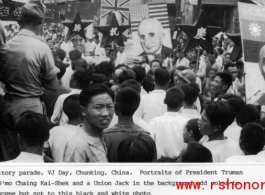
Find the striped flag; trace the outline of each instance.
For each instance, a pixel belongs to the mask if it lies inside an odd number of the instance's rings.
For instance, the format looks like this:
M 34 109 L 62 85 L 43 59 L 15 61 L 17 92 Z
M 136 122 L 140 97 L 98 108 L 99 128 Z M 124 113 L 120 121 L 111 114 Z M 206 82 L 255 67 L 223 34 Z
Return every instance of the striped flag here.
M 163 3 L 146 4 L 142 5 L 131 5 L 130 10 L 131 24 L 132 30 L 133 32 L 138 30 L 138 26 L 141 20 L 148 17 L 156 19 L 162 24 L 163 29 L 168 29 L 170 28 L 168 16 L 167 4 L 163 2 Z
M 111 13 L 115 11 L 120 13 L 122 16 L 124 18 L 128 20 L 129 20 L 129 14 L 130 0 L 101 0 L 101 11 L 100 18 L 102 18 L 106 17 Z

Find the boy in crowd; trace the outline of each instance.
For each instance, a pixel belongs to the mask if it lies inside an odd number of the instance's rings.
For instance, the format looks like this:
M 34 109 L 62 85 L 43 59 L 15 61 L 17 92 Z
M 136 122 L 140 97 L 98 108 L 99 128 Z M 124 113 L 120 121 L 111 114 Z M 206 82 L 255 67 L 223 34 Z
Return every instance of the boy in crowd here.
M 69 96 L 64 100 L 63 105 L 63 110 L 69 120 L 67 124 L 65 124 L 62 126 L 57 126 L 55 127 L 50 130 L 50 137 L 48 141 L 49 146 L 51 150 L 52 156 L 54 160 L 54 162 L 63 162 L 63 158 L 65 147 L 67 143 L 72 137 L 76 132 L 78 128 L 77 125 L 81 124 L 83 122 L 83 118 L 80 112 L 79 94 L 74 94 Z
M 184 128 L 183 133 L 183 138 L 185 143 L 193 142 L 194 141 L 199 142 L 203 136 L 201 135 L 198 125 L 198 120 L 200 119 L 192 119 L 188 121 Z
M 59 125 L 63 125 L 67 123 L 68 122 L 68 118 L 63 111 L 63 103 L 65 99 L 66 98 L 71 95 L 74 94 L 80 94 L 82 89 L 84 89 L 88 86 L 92 79 L 91 73 L 90 70 L 82 68 L 79 68 L 75 70 L 73 75 L 71 76 L 70 83 L 70 87 L 74 89 L 70 92 L 70 93 L 59 96 L 55 104 L 53 114 L 51 118 L 51 122 L 54 124 Z
M 64 162 L 108 162 L 107 155 L 107 150 L 105 145 L 102 139 L 102 135 L 103 129 L 106 129 L 109 125 L 111 120 L 114 113 L 114 92 L 109 89 L 105 84 L 91 84 L 90 86 L 82 91 L 79 98 L 80 104 L 81 112 L 84 118 L 83 124 L 72 137 L 67 144 L 65 148 L 64 158 Z
M 167 111 L 163 116 L 153 118 L 150 122 L 150 126 L 154 131 L 154 138 L 156 143 L 158 158 L 162 156 L 169 157 L 174 158 L 172 157 L 177 157 L 180 153 L 184 146 L 183 136 L 182 135 L 184 127 L 188 120 L 179 114 L 179 111 L 183 104 L 184 98 L 185 97 L 183 92 L 179 87 L 175 87 L 167 90 L 166 95 L 164 102 L 167 107 Z
M 237 143 L 230 139 L 224 136 L 224 132 L 227 128 L 234 121 L 235 115 L 233 110 L 228 103 L 219 101 L 220 102 L 213 102 L 207 105 L 204 110 L 202 114 L 202 118 L 198 122 L 199 128 L 202 135 L 206 135 L 209 137 L 209 141 L 201 143 L 211 151 L 213 158 L 213 162 L 223 162 L 231 156 L 238 155 L 242 155 L 242 152 L 239 147 Z
M 25 111 L 18 120 L 15 126 L 16 129 L 18 134 L 18 141 L 21 152 L 19 156 L 13 160 L 7 161 L 9 163 L 44 163 L 44 160 L 42 155 L 43 153 L 43 148 L 44 142 L 48 140 L 49 136 L 49 124 L 45 117 L 41 114 L 30 111 Z
M 118 124 L 117 124 L 112 127 L 105 130 L 104 130 L 103 134 L 103 138 L 106 144 L 108 151 L 108 156 L 109 162 L 118 162 L 117 156 L 117 152 L 119 144 L 122 141 L 128 137 L 134 137 L 138 135 L 140 133 L 144 133 L 149 134 L 149 133 L 139 126 L 134 123 L 133 118 L 134 113 L 137 109 L 140 103 L 140 94 L 136 91 L 133 89 L 126 87 L 127 88 L 122 88 L 117 94 L 115 101 L 115 113 L 118 117 Z
M 239 144 L 241 149 L 244 153 L 244 156 L 233 156 L 225 160 L 227 161 L 224 162 L 231 163 L 263 163 L 265 162 L 265 158 L 262 156 L 256 155 L 260 152 L 261 152 L 264 146 L 265 142 L 265 138 L 264 131 L 263 127 L 258 124 L 254 123 L 248 123 L 243 127 L 241 131 Z
M 183 104 L 183 108 L 180 112 L 181 116 L 182 116 L 189 119 L 200 118 L 200 115 L 196 109 L 195 103 L 199 95 L 200 90 L 198 84 L 196 83 L 185 83 L 180 86 L 180 87 L 184 93 L 185 96 Z

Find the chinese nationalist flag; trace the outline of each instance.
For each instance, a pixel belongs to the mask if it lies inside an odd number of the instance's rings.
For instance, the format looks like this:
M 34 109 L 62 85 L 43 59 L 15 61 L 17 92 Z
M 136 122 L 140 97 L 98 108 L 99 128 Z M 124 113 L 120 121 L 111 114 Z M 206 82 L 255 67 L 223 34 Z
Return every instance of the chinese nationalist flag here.
M 265 7 L 263 6 L 251 5 L 253 4 L 238 3 L 239 14 L 241 33 L 242 40 L 244 53 L 244 57 L 246 62 L 251 62 L 255 63 L 259 62 L 259 54 L 260 50 L 265 44 Z

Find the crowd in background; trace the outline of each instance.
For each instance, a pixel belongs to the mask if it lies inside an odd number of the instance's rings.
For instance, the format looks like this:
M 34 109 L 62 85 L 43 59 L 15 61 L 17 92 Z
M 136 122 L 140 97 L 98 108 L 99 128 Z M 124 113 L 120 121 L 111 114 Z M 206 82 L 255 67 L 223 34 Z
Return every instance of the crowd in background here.
M 213 38 L 214 54 L 209 54 L 201 48 L 194 48 L 190 51 L 184 51 L 185 36 L 175 42 L 173 53 L 144 56 L 130 61 L 124 52 L 124 47 L 113 44 L 101 49 L 98 35 L 95 30 L 92 36 L 84 40 L 78 36 L 68 40 L 64 39 L 64 28 L 59 25 L 55 27 L 44 25 L 44 40 L 40 40 L 34 33 L 39 24 L 26 19 L 30 13 L 26 10 L 22 10 L 22 27 L 18 34 L 5 43 L 6 33 L 0 33 L 2 37 L 0 44 L 1 64 L 1 79 L 0 150 L 0 160 L 8 162 L 201 162 L 245 162 L 249 163 L 258 162 L 265 162 L 264 150 L 265 138 L 263 127 L 265 127 L 264 110 L 259 107 L 246 103 L 245 91 L 244 66 L 242 59 L 235 61 L 231 60 L 230 56 L 234 46 L 233 42 L 223 36 Z M 43 17 L 43 13 L 37 13 Z

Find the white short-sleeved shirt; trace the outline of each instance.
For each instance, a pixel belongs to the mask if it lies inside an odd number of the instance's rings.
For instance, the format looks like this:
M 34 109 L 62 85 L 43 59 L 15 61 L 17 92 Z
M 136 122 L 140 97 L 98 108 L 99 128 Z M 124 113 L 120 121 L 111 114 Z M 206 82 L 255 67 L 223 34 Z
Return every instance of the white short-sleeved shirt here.
M 49 133 L 50 133 L 50 137 L 49 138 L 48 143 L 50 147 L 54 161 L 57 162 L 63 162 L 63 157 L 65 148 L 67 143 L 73 136 L 76 132 L 79 127 L 77 126 L 66 124 L 62 126 L 57 126 L 51 129 Z
M 237 156 L 243 155 L 243 153 L 241 149 L 239 148 L 239 144 L 228 138 L 224 139 L 226 140 L 215 140 L 202 143 L 202 145 L 206 147 L 211 151 L 214 164 L 215 163 L 220 162 L 224 162 L 228 157 L 239 155 Z
M 157 151 L 157 157 L 160 158 L 161 156 L 168 157 L 175 157 L 179 156 L 180 153 L 184 146 L 183 133 L 184 126 L 185 126 L 188 120 L 188 119 L 182 116 L 177 112 L 167 112 L 162 116 L 154 118 L 150 121 L 150 126 L 154 131 L 154 138 L 156 143 Z
M 167 111 L 167 107 L 165 103 L 164 105 L 164 100 L 166 95 L 166 91 L 164 90 L 154 90 L 148 94 L 141 96 L 141 101 L 139 106 L 136 112 L 135 113 L 136 116 L 143 119 L 148 123 L 150 122 L 150 120 L 156 117 L 161 116 Z

